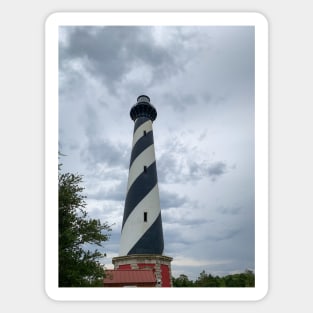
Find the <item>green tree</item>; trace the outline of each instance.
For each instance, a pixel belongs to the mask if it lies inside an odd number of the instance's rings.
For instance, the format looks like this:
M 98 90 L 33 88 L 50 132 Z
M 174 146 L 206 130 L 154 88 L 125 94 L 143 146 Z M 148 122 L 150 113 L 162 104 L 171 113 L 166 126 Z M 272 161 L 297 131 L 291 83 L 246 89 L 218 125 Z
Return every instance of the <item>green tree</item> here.
M 193 281 L 189 280 L 187 275 L 183 274 L 182 274 L 177 278 L 172 277 L 173 287 L 193 287 Z
M 255 276 L 253 271 L 247 269 L 245 272 L 245 287 L 255 287 Z
M 252 270 L 247 270 L 243 273 L 235 274 L 225 276 L 224 278 L 226 287 L 254 287 L 255 285 L 255 276 Z
M 178 278 L 172 277 L 173 285 L 175 287 L 255 287 L 255 276 L 253 271 L 247 269 L 244 273 L 234 274 L 228 275 L 223 277 L 215 276 L 208 274 L 203 270 L 199 275 L 196 281 L 189 280 L 187 276 L 182 273 Z
M 82 180 L 82 176 L 69 173 L 61 173 L 59 165 L 59 174 L 58 178 L 59 188 L 59 278 L 59 287 L 93 287 L 102 286 L 104 274 L 104 269 L 98 260 L 105 255 L 92 247 L 96 246 L 101 247 L 103 243 L 109 239 L 111 228 L 107 223 L 101 223 L 100 220 L 88 218 L 88 214 L 85 210 L 86 204 L 85 199 L 86 197 L 82 195 L 83 187 L 81 187 Z
M 198 287 L 219 287 L 219 276 L 215 277 L 210 274 L 208 274 L 203 270 L 198 278 L 195 282 L 195 286 Z

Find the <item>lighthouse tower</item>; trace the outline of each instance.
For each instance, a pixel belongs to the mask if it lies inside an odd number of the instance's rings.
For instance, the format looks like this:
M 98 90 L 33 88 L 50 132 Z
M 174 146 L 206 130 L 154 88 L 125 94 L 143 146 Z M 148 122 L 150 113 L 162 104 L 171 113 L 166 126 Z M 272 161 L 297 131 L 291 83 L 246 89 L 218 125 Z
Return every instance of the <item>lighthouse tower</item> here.
M 134 127 L 132 147 L 129 169 L 129 173 L 122 225 L 119 256 L 112 259 L 115 270 L 145 270 L 149 269 L 155 272 L 156 280 L 156 286 L 164 287 L 168 287 L 172 286 L 171 279 L 171 269 L 170 265 L 172 258 L 163 255 L 164 245 L 161 212 L 158 186 L 156 162 L 154 144 L 152 123 L 157 118 L 157 111 L 150 102 L 150 98 L 146 95 L 142 95 L 137 98 L 137 103 L 130 109 L 130 116 L 134 123 Z

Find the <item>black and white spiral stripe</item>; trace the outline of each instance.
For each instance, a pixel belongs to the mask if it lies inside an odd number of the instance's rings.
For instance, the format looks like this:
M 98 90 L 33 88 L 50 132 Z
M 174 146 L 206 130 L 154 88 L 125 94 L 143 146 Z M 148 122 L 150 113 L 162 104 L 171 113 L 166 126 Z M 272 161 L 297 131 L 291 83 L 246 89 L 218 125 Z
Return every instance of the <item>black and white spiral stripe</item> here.
M 141 116 L 135 119 L 133 139 L 126 198 L 122 226 L 120 249 L 120 255 L 144 254 L 162 254 L 164 247 L 162 224 L 156 166 L 152 125 L 152 121 L 149 117 Z

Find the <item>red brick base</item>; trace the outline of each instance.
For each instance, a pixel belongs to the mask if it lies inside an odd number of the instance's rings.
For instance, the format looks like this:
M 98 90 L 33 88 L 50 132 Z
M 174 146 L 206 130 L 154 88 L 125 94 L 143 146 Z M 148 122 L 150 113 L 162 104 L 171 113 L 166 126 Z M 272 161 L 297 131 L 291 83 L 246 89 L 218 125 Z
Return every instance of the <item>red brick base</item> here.
M 150 269 L 154 271 L 157 279 L 156 287 L 172 287 L 171 270 L 171 264 L 172 258 L 167 256 L 159 255 L 130 255 L 128 256 L 122 256 L 113 258 L 112 261 L 115 270 L 131 270 L 146 269 Z

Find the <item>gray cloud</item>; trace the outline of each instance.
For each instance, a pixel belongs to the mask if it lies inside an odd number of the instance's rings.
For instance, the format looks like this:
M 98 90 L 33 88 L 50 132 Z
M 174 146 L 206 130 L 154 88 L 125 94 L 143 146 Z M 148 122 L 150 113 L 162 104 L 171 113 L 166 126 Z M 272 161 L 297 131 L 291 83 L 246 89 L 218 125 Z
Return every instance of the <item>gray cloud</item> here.
M 117 201 L 124 202 L 126 194 L 126 185 L 125 180 L 122 180 L 121 182 L 116 185 L 112 187 L 106 188 L 101 188 L 95 192 L 91 193 L 88 194 L 88 198 L 94 200 L 98 200 Z
M 233 228 L 229 229 L 224 229 L 220 231 L 217 233 L 212 233 L 214 232 L 207 234 L 208 235 L 204 238 L 208 240 L 218 241 L 227 240 L 231 239 L 236 236 L 240 233 L 240 229 L 236 228 Z
M 236 215 L 240 213 L 242 209 L 241 207 L 219 207 L 217 210 L 219 213 L 229 215 Z
M 66 27 L 68 32 L 67 41 L 60 45 L 60 69 L 68 74 L 73 74 L 73 66 L 77 65 L 77 61 L 84 70 L 101 79 L 110 90 L 111 92 L 116 93 L 116 83 L 121 83 L 122 79 L 133 70 L 137 68 L 144 67 L 152 73 L 151 83 L 174 74 L 181 70 L 182 66 L 177 66 L 177 57 L 169 51 L 168 47 L 163 47 L 155 43 L 152 34 L 152 27 L 147 27 L 108 26 L 110 27 Z
M 176 193 L 170 192 L 168 191 L 160 185 L 160 204 L 162 209 L 166 209 L 174 207 L 180 207 L 184 205 L 187 201 L 188 200 L 186 196 L 182 196 Z
M 185 154 L 168 153 L 161 155 L 158 161 L 158 171 L 161 183 L 187 183 L 193 181 L 197 181 L 207 177 L 211 179 L 214 182 L 219 177 L 227 173 L 229 169 L 234 169 L 234 167 L 228 167 L 227 164 L 221 161 L 211 163 L 207 161 L 196 161 L 189 158 L 186 150 Z
M 85 148 L 81 153 L 82 159 L 86 162 L 92 167 L 99 163 L 104 164 L 108 166 L 113 166 L 119 167 L 123 169 L 127 168 L 129 161 L 129 147 L 121 143 L 114 143 L 108 140 L 90 140 Z
M 223 162 L 219 161 L 209 165 L 207 168 L 209 176 L 210 176 L 212 181 L 215 181 L 217 177 L 222 175 L 226 173 L 227 171 L 227 165 Z
M 190 93 L 185 93 L 183 90 L 179 93 L 173 93 L 172 91 L 168 91 L 163 94 L 161 100 L 160 98 L 161 101 L 164 105 L 172 107 L 175 110 L 173 111 L 177 111 L 181 112 L 181 110 L 185 111 L 187 107 L 192 107 L 198 104 L 199 100 L 197 96 L 197 95 Z
M 187 216 L 182 216 L 178 218 L 176 217 L 174 217 L 169 214 L 163 214 L 165 218 L 164 217 L 164 222 L 172 225 L 174 224 L 184 226 L 191 226 L 204 224 L 208 224 L 212 222 L 208 219 L 204 218 L 199 218 Z M 183 208 L 181 208 L 182 210 L 183 212 Z

